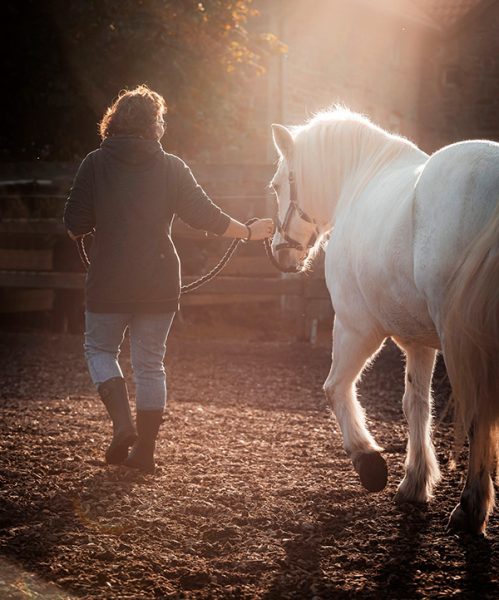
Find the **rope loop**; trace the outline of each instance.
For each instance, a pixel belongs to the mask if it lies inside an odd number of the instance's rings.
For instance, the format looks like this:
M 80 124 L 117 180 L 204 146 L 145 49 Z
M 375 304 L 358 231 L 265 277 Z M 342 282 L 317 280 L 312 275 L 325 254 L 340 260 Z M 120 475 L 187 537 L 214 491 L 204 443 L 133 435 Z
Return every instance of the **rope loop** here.
M 234 239 L 231 243 L 229 247 L 215 267 L 207 273 L 192 283 L 181 286 L 181 295 L 184 295 L 194 291 L 217 276 L 227 264 L 231 258 L 240 243 L 246 241 L 242 239 Z M 244 223 L 247 227 L 259 219 L 253 218 Z

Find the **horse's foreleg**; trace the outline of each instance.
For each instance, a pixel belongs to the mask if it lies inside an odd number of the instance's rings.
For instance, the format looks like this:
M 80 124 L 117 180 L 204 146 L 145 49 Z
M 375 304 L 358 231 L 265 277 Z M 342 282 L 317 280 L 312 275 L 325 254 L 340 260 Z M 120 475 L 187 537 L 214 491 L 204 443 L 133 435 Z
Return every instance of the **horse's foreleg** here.
M 387 478 L 387 469 L 386 464 L 380 453 L 380 449 L 366 427 L 364 412 L 357 399 L 355 384 L 366 363 L 378 350 L 383 340 L 382 336 L 376 334 L 362 335 L 348 329 L 336 317 L 333 332 L 333 358 L 330 372 L 324 384 L 324 390 L 328 401 L 332 407 L 343 435 L 344 448 L 350 457 L 364 487 L 370 491 L 380 491 L 386 486 Z
M 494 506 L 494 489 L 491 475 L 494 465 L 495 444 L 496 444 L 494 428 L 488 423 L 481 421 L 479 427 L 475 424 L 471 429 L 469 435 L 469 443 L 470 449 L 467 479 L 460 501 L 452 513 L 448 524 L 451 529 L 468 531 L 475 534 L 484 533 L 488 518 Z
M 405 391 L 403 399 L 403 409 L 408 423 L 409 433 L 405 466 L 405 475 L 398 489 L 396 500 L 400 502 L 427 502 L 432 494 L 433 487 L 440 477 L 440 473 L 431 436 L 431 413 L 432 401 L 430 388 L 436 353 L 433 349 L 421 346 L 409 345 L 403 345 L 407 358 L 405 380 Z

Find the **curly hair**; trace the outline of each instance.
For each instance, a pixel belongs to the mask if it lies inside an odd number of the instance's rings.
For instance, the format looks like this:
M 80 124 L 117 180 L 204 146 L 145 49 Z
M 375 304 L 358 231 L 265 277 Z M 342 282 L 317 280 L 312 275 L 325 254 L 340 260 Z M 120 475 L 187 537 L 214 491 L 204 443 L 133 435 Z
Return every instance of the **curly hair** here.
M 102 139 L 116 135 L 132 135 L 148 138 L 153 138 L 155 134 L 155 126 L 158 120 L 168 111 L 164 98 L 159 94 L 151 90 L 148 86 L 143 84 L 132 90 L 122 90 L 115 101 L 107 109 L 99 125 L 99 131 Z

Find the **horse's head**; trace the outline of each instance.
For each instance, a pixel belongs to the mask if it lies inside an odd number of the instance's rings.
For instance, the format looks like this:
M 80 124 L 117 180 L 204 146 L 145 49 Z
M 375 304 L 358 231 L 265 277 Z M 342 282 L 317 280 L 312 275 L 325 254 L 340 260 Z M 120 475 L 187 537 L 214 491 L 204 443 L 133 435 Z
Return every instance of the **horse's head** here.
M 272 244 L 272 252 L 284 271 L 297 272 L 303 269 L 310 251 L 316 243 L 319 232 L 316 221 L 305 212 L 298 196 L 298 186 L 293 168 L 294 162 L 294 140 L 290 131 L 282 125 L 274 124 L 272 128 L 274 143 L 281 157 L 278 168 L 270 184 L 276 194 L 278 206 L 276 229 Z

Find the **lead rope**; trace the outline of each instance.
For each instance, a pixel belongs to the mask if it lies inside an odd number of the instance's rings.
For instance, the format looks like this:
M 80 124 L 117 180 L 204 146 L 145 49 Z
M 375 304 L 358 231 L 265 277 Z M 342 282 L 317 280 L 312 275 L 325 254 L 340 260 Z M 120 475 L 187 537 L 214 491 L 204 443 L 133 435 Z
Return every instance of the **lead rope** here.
M 244 240 L 240 239 L 234 239 L 231 243 L 229 247 L 215 267 L 207 273 L 192 283 L 181 286 L 181 296 L 196 290 L 203 285 L 216 277 L 228 263 L 238 246 Z M 285 269 L 279 265 L 273 255 L 269 238 L 265 238 L 263 242 L 267 255 L 273 266 L 282 272 L 289 273 L 297 273 L 298 269 Z M 85 235 L 76 239 L 76 244 L 80 258 L 87 272 L 90 265 L 90 261 L 87 254 L 83 240 Z M 259 219 L 253 218 L 245 222 L 245 225 L 250 225 Z
M 181 295 L 184 295 L 197 289 L 212 279 L 215 278 L 226 265 L 234 253 L 239 244 L 244 240 L 241 239 L 234 239 L 231 243 L 229 247 L 215 267 L 206 274 L 192 283 L 181 286 Z M 249 225 L 259 220 L 253 217 L 244 224 Z

